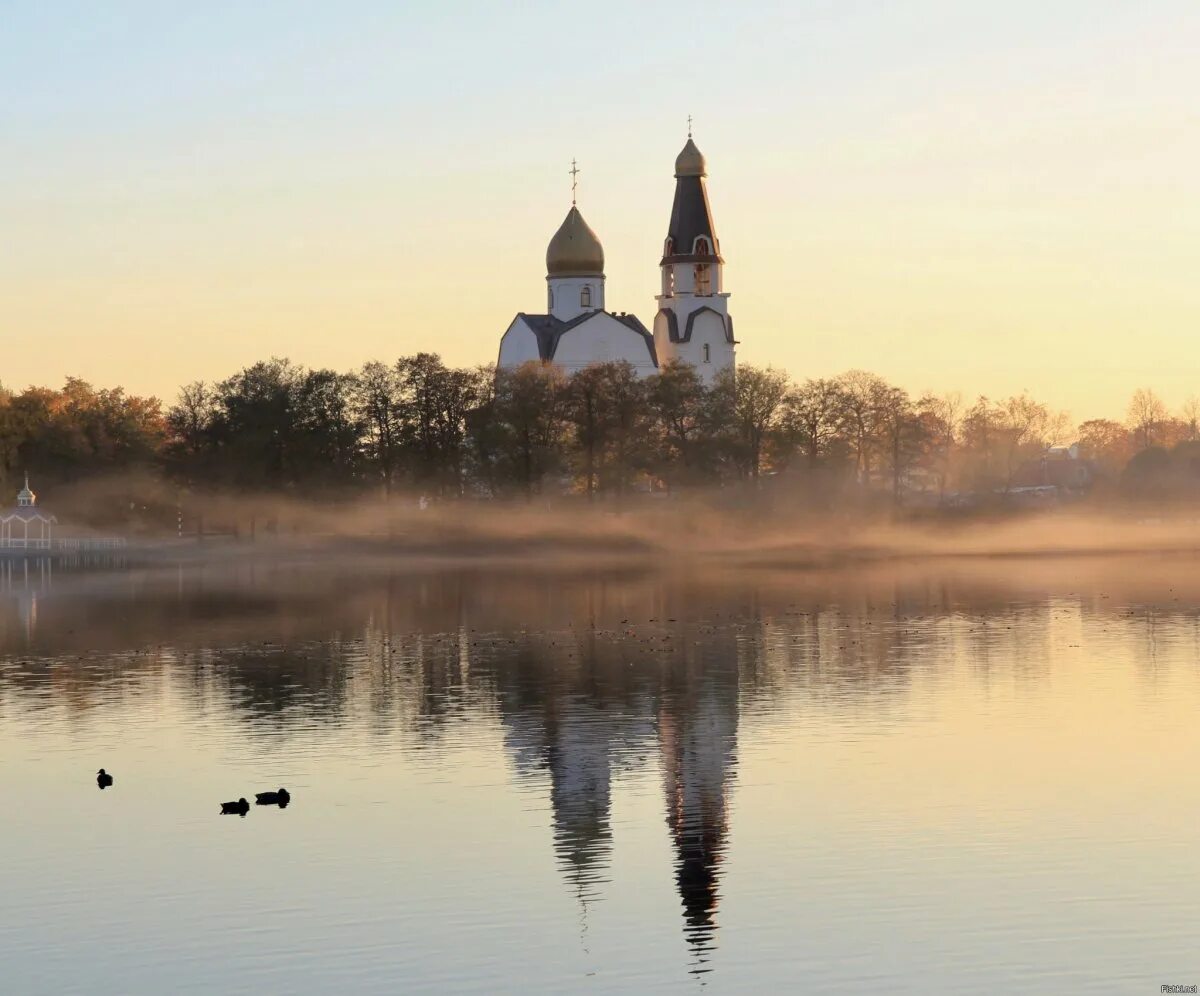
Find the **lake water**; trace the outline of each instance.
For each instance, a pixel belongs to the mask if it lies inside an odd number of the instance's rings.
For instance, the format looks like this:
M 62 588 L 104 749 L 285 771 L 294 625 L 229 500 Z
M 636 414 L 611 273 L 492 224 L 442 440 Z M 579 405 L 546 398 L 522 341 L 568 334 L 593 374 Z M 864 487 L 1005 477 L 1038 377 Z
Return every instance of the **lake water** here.
M 257 564 L 134 570 L 0 560 L 0 989 L 7 993 L 362 992 L 1159 992 L 1159 985 L 1200 983 L 1200 560 L 949 562 L 822 573 L 450 570 L 414 575 L 369 565 Z M 295 797 L 287 810 L 253 807 L 247 817 L 217 815 L 220 802 L 285 785 Z M 117 782 L 101 793 L 94 776 L 103 765 Z

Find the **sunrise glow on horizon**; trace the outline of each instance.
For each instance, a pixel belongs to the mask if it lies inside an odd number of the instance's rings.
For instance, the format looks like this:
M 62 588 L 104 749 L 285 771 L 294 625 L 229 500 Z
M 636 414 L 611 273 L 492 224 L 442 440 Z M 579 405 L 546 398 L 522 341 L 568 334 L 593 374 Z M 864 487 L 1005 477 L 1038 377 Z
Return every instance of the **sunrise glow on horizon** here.
M 1200 132 L 1195 128 L 1200 12 L 1191 4 L 1082 3 L 981 5 L 922 0 L 895 11 L 858 3 L 697 3 L 687 8 L 619 2 L 593 7 L 357 3 L 350 10 L 278 3 L 169 10 L 149 2 L 9 9 L 0 38 L 1 217 L 0 329 L 23 347 L 3 360 L 0 384 L 16 389 L 75 376 L 173 400 L 179 384 L 220 378 L 270 355 L 340 370 L 429 350 L 455 365 L 490 364 L 512 315 L 544 305 L 546 246 L 571 203 L 570 161 L 579 160 L 579 207 L 604 244 L 607 307 L 652 322 L 678 153 L 694 116 L 737 325 L 739 362 L 786 368 L 797 379 L 868 368 L 911 390 L 1004 396 L 1024 391 L 1079 418 L 1121 415 L 1133 389 L 1150 385 L 1174 408 L 1200 389 L 1192 373 L 1200 294 L 1194 271 L 1200 224 Z

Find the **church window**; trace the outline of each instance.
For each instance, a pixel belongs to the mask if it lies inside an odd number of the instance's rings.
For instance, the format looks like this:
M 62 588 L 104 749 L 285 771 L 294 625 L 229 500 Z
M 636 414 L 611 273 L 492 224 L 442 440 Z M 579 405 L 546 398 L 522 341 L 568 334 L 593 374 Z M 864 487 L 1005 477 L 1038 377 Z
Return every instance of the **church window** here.
M 662 279 L 662 296 L 669 297 L 674 295 L 674 270 L 672 266 L 667 266 L 663 268 Z
M 670 256 L 674 254 L 674 238 L 668 237 L 665 242 L 664 251 L 664 256 Z
M 710 255 L 710 249 L 708 240 L 704 238 L 698 238 L 696 241 L 696 246 L 695 251 L 697 255 Z
M 552 288 L 548 290 L 548 310 L 552 311 L 554 307 L 554 297 L 553 290 Z
M 710 363 L 711 361 L 710 344 L 705 343 L 703 346 L 703 363 Z
M 709 265 L 701 263 L 695 265 L 695 286 L 694 293 L 698 296 L 707 296 L 711 294 L 711 286 Z
M 590 285 L 586 285 L 581 289 L 580 302 L 580 307 L 589 308 L 592 306 L 592 297 Z

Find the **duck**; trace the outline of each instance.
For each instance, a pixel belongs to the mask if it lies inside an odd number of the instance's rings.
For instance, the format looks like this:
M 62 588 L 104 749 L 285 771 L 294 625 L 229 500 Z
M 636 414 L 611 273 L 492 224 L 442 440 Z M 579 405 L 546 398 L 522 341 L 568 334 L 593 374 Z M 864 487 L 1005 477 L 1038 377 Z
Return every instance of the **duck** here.
M 97 781 L 98 787 L 102 790 L 113 785 L 114 781 L 113 776 L 107 773 L 102 767 L 97 774 Z
M 244 797 L 234 802 L 225 802 L 221 804 L 221 815 L 236 814 L 245 816 L 250 807 L 246 799 Z
M 279 791 L 256 793 L 256 805 L 277 805 L 281 808 L 286 807 L 290 801 L 290 794 L 286 789 L 281 787 L 277 790 Z

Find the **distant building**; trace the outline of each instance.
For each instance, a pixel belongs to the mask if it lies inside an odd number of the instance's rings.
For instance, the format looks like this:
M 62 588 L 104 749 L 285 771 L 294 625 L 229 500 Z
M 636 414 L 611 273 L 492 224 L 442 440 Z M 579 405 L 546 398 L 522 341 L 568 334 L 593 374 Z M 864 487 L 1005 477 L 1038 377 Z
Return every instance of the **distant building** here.
M 18 494 L 16 507 L 0 512 L 0 549 L 51 549 L 53 530 L 58 521 L 56 517 L 37 505 L 37 497 L 30 487 L 27 473 L 24 486 Z
M 574 203 L 547 248 L 547 312 L 517 314 L 501 338 L 498 367 L 512 369 L 532 360 L 555 364 L 570 373 L 595 363 L 627 360 L 642 377 L 656 373 L 660 365 L 673 360 L 691 363 L 709 384 L 720 370 L 734 367 L 736 342 L 723 283 L 723 263 L 706 189 L 706 162 L 690 135 L 675 164 L 676 190 L 661 262 L 661 288 L 652 334 L 634 314 L 605 311 L 604 253 L 601 243 Z
M 1065 494 L 1081 494 L 1090 489 L 1097 477 L 1097 468 L 1093 461 L 1080 458 L 1078 444 L 1069 447 L 1059 446 L 1049 448 L 1038 458 L 1026 461 L 1015 470 L 1011 485 L 1012 489 L 1023 488 L 1055 487 Z

